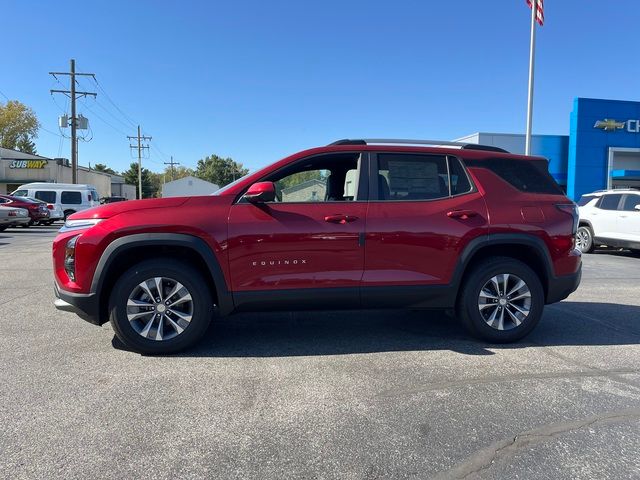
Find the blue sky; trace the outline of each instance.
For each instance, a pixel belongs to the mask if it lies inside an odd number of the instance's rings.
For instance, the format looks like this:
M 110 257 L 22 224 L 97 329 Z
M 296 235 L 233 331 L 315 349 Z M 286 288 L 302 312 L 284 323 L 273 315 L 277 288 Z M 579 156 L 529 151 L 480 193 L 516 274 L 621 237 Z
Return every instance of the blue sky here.
M 57 117 L 66 107 L 65 97 L 49 95 L 49 88 L 67 88 L 66 78 L 59 85 L 47 72 L 68 69 L 69 59 L 75 57 L 78 71 L 94 72 L 110 99 L 153 139 L 148 167 L 159 172 L 170 154 L 183 165 L 194 166 L 198 159 L 212 153 L 229 156 L 254 169 L 295 151 L 347 137 L 453 138 L 477 131 L 524 132 L 525 125 L 530 14 L 524 0 L 375 1 L 325 0 L 318 2 L 296 1 L 99 1 L 91 2 L 0 0 L 2 16 L 2 69 L 0 75 L 0 100 L 17 99 L 34 108 L 44 128 L 57 133 Z M 639 1 L 545 0 L 546 25 L 538 30 L 534 133 L 568 134 L 570 112 L 574 96 L 640 100 L 640 44 L 637 33 L 640 11 Z M 90 118 L 94 140 L 80 144 L 80 164 L 104 162 L 121 171 L 131 160 L 126 135 L 134 135 L 135 129 L 90 79 L 80 79 L 81 88 L 99 92 L 98 98 L 79 101 L 79 112 Z M 69 157 L 69 141 L 42 130 L 36 144 L 41 155 Z

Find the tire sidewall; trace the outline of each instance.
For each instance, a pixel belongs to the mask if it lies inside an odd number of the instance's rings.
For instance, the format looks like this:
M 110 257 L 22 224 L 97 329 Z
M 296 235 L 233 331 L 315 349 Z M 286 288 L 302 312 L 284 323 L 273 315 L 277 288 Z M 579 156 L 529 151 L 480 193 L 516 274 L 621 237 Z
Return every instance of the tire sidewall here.
M 536 273 L 524 264 L 516 260 L 507 260 L 494 263 L 486 263 L 474 271 L 465 285 L 462 312 L 467 327 L 475 336 L 494 343 L 506 343 L 518 340 L 529 334 L 535 327 L 541 318 L 544 308 L 544 292 L 539 278 Z M 531 293 L 531 308 L 528 316 L 522 324 L 512 329 L 500 331 L 491 327 L 485 322 L 478 308 L 478 300 L 481 289 L 492 277 L 499 274 L 509 274 L 519 276 L 527 285 Z
M 583 253 L 587 253 L 593 250 L 593 233 L 590 227 L 583 225 L 578 228 L 578 232 L 582 231 L 586 232 L 586 233 L 588 237 L 588 245 L 586 245 L 584 249 L 579 250 Z
M 207 329 L 213 314 L 213 301 L 206 283 L 200 274 L 193 268 L 170 259 L 144 261 L 126 271 L 114 285 L 109 301 L 109 318 L 115 333 L 122 342 L 129 348 L 137 352 L 147 354 L 162 354 L 173 353 L 189 347 L 201 339 Z M 129 296 L 136 286 L 147 279 L 161 276 L 176 280 L 184 285 L 192 296 L 193 302 L 193 312 L 192 319 L 189 325 L 183 332 L 172 339 L 163 341 L 157 341 L 145 338 L 138 334 L 131 325 L 127 317 L 127 309 L 126 304 Z

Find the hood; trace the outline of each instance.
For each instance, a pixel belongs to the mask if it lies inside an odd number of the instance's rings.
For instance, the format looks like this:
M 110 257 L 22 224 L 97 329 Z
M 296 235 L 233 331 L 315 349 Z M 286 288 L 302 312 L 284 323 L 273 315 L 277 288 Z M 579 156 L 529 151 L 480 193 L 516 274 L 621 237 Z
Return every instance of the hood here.
M 160 208 L 177 207 L 187 202 L 190 197 L 171 197 L 167 198 L 136 200 L 117 202 L 87 209 L 73 214 L 69 218 L 74 220 L 81 219 L 106 219 L 122 213 L 137 210 Z

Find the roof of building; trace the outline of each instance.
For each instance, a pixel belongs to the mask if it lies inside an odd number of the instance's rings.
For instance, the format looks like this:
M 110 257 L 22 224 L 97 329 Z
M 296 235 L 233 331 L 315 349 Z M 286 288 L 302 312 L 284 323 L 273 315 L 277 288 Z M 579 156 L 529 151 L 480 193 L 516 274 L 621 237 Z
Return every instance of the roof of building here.
M 0 147 L 0 159 L 17 160 L 53 160 L 50 158 L 46 157 L 22 152 L 17 150 Z

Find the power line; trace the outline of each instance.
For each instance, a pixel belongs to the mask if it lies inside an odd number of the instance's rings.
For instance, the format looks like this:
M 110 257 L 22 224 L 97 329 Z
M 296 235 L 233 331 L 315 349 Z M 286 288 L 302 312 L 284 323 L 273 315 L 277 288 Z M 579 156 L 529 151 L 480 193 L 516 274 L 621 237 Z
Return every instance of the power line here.
M 7 101 L 11 100 L 1 91 L 0 90 L 0 95 L 2 95 Z
M 141 135 L 141 128 L 138 124 L 137 129 L 137 136 L 126 136 L 130 140 L 137 140 L 137 147 L 134 145 L 130 145 L 130 148 L 137 148 L 138 154 L 138 179 L 139 193 L 138 198 L 142 200 L 142 151 L 145 149 L 149 149 L 149 145 L 143 146 L 141 141 L 149 141 L 153 138 L 151 136 L 147 136 Z
M 115 131 L 121 134 L 126 136 L 126 132 L 116 127 L 110 123 L 97 113 L 96 111 L 89 107 L 89 106 L 85 101 L 81 101 L 84 107 L 88 110 L 97 118 Z
M 171 180 L 173 181 L 175 176 L 174 167 L 174 165 L 178 165 L 181 163 L 177 162 L 174 162 L 173 157 L 172 155 L 171 158 L 170 162 L 164 162 L 165 165 L 170 165 L 171 173 Z
M 94 75 L 93 79 L 96 85 L 105 96 L 110 103 L 115 107 L 118 112 L 123 115 L 123 116 L 131 125 L 135 127 L 136 126 L 136 122 L 129 117 L 123 110 L 119 108 L 116 104 L 111 98 L 102 86 L 97 80 Z

